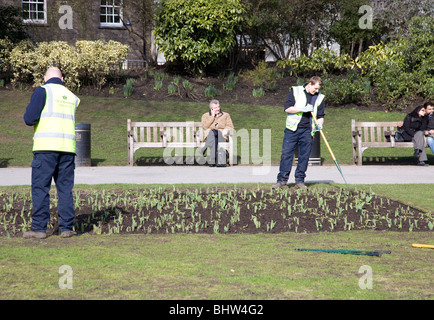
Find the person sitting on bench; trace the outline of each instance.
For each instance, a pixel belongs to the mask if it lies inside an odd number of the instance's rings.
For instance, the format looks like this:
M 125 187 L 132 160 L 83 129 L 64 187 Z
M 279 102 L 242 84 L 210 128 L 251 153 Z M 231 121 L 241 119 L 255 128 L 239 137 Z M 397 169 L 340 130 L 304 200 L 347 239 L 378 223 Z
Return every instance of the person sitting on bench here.
M 209 111 L 202 115 L 201 121 L 203 129 L 205 129 L 204 136 L 205 145 L 201 152 L 203 155 L 207 149 L 211 150 L 208 156 L 208 164 L 211 166 L 226 167 L 226 150 L 219 151 L 218 146 L 218 142 L 227 142 L 227 138 L 230 129 L 235 129 L 229 113 L 221 111 L 219 100 L 210 100 Z
M 427 157 L 425 149 L 425 144 L 424 131 L 427 127 L 427 123 L 426 110 L 423 105 L 420 105 L 413 110 L 413 111 L 406 115 L 403 124 L 403 128 L 404 130 L 402 134 L 404 141 L 412 141 L 414 146 L 414 156 L 418 159 L 417 166 L 428 166 L 428 164 L 424 162 L 427 161 Z

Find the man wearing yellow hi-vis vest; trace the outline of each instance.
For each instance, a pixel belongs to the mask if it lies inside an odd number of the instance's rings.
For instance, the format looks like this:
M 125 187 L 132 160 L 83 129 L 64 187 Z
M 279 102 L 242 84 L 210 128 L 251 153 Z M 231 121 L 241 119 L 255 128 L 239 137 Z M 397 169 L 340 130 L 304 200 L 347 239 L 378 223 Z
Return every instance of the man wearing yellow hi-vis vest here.
M 73 225 L 75 214 L 72 190 L 74 185 L 75 155 L 76 151 L 75 128 L 75 119 L 76 109 L 80 101 L 75 95 L 64 86 L 62 74 L 57 67 L 49 67 L 44 77 L 44 85 L 35 89 L 24 115 L 24 120 L 27 125 L 34 126 L 32 173 L 32 198 L 33 208 L 31 229 L 22 235 L 26 238 L 45 238 L 47 225 L 50 218 L 49 205 L 50 198 L 49 194 L 52 178 L 55 182 L 58 196 L 59 228 L 61 232 L 61 237 L 69 237 L 76 234 L 73 230 Z
M 298 164 L 294 175 L 296 188 L 305 189 L 306 187 L 304 183 L 313 141 L 313 137 L 316 131 L 321 130 L 324 122 L 324 114 L 325 106 L 324 95 L 319 92 L 322 82 L 320 77 L 314 75 L 305 86 L 295 86 L 291 88 L 284 105 L 284 110 L 287 115 L 286 120 L 286 125 L 282 147 L 282 152 L 279 170 L 277 177 L 277 183 L 273 184 L 273 188 L 287 187 L 287 184 L 291 170 L 294 156 L 296 148 L 298 147 Z M 318 124 L 315 123 L 312 117 L 312 112 L 317 119 Z

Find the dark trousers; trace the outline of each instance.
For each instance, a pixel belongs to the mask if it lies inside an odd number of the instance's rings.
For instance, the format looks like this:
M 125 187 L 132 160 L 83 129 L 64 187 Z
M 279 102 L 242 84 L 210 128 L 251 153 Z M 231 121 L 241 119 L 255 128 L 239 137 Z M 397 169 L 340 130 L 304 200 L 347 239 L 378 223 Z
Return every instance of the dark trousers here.
M 416 132 L 412 140 L 414 147 L 414 149 L 416 149 L 420 150 L 420 152 L 418 156 L 418 161 L 421 162 L 427 161 L 427 156 L 425 148 L 425 140 L 424 131 L 416 131 Z
M 295 182 L 298 183 L 304 182 L 306 175 L 305 173 L 307 169 L 313 142 L 313 137 L 311 132 L 311 128 L 298 128 L 295 132 L 285 128 L 284 133 L 284 137 L 282 147 L 282 152 L 279 171 L 277 178 L 277 182 L 288 181 L 291 170 L 296 147 L 298 146 L 298 162 L 295 173 Z
M 226 142 L 226 140 L 223 136 L 221 131 L 216 129 L 212 129 L 209 133 L 206 140 L 204 148 L 203 147 L 202 152 L 203 154 L 208 147 L 210 151 L 210 153 L 208 159 L 208 163 L 213 165 L 217 163 L 218 164 L 224 164 L 227 162 L 222 163 L 218 163 L 218 143 L 221 142 Z
M 50 200 L 49 192 L 51 184 L 53 178 L 56 186 L 58 197 L 58 203 L 59 227 L 62 232 L 72 230 L 75 216 L 74 205 L 72 190 L 74 185 L 75 155 L 70 153 L 51 152 L 43 153 L 35 152 L 31 166 L 32 168 L 32 197 L 33 209 L 31 230 L 37 232 L 45 232 L 50 218 L 49 206 Z

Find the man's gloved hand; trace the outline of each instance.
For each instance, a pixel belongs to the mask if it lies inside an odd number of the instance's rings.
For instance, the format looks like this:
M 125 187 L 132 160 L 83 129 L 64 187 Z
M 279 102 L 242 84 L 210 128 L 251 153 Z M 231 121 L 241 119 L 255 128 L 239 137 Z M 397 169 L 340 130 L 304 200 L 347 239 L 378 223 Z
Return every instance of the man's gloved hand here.
M 315 124 L 315 130 L 318 131 L 322 130 L 323 129 L 323 125 L 319 123 L 317 124 Z
M 313 105 L 309 104 L 304 107 L 300 107 L 299 110 L 301 112 L 312 112 L 314 110 Z

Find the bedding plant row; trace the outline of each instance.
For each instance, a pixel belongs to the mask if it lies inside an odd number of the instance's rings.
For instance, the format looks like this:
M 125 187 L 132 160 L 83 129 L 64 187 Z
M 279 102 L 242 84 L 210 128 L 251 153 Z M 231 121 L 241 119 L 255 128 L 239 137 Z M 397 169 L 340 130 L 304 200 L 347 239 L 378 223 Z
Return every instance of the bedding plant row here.
M 420 231 L 432 231 L 434 226 L 433 214 L 378 195 L 371 191 L 343 189 L 332 187 L 312 187 L 307 190 L 252 188 L 200 188 L 188 189 L 157 187 L 149 189 L 131 190 L 101 190 L 97 191 L 79 190 L 73 192 L 76 212 L 75 229 L 79 233 L 104 234 L 142 233 L 147 234 L 201 233 L 215 234 L 246 233 L 269 233 L 290 232 L 301 233 L 346 231 L 357 230 Z M 31 195 L 27 192 L 0 192 L 0 236 L 11 237 L 21 236 L 23 232 L 30 229 L 32 208 Z M 48 234 L 58 234 L 57 197 L 56 191 L 52 191 L 50 197 L 50 207 L 51 217 L 48 226 Z

